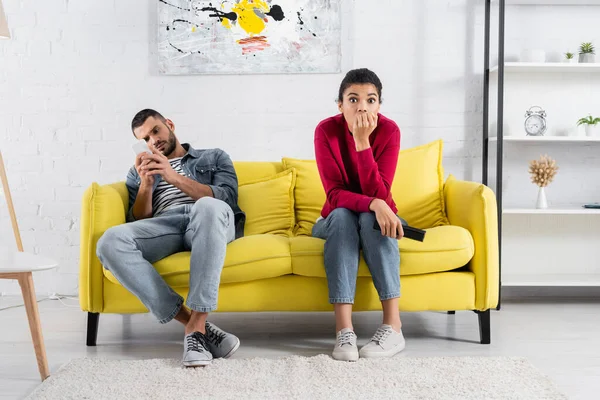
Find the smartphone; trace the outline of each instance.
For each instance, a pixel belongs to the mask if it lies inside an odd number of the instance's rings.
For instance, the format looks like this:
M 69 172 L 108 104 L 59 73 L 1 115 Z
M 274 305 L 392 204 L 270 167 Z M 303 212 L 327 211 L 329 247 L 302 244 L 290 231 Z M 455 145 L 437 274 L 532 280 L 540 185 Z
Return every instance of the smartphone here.
M 136 155 L 138 155 L 141 153 L 145 152 L 149 154 L 153 154 L 152 153 L 148 147 L 146 142 L 143 140 L 138 140 L 132 147 Z

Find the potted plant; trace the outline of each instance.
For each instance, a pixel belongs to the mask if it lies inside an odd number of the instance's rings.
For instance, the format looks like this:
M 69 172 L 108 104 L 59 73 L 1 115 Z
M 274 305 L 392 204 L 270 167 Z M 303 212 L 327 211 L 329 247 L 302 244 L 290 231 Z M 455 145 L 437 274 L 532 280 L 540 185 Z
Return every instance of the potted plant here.
M 600 136 L 600 125 L 597 124 L 600 123 L 600 117 L 593 117 L 590 115 L 587 117 L 579 119 L 577 125 L 585 125 L 585 130 L 586 136 Z
M 574 57 L 574 53 L 568 52 L 566 53 L 565 54 L 565 62 L 570 63 L 576 63 L 579 61 L 575 58 Z
M 593 44 L 589 42 L 585 42 L 580 45 L 579 56 L 579 62 L 582 63 L 594 63 L 595 61 L 595 49 Z

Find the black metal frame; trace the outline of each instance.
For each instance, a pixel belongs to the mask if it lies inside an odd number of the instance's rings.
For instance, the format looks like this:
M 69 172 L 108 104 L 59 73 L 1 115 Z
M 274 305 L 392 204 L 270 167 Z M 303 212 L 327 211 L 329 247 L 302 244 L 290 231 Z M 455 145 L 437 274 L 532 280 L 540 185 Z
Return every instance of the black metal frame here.
M 497 100 L 497 132 L 496 177 L 496 188 L 498 231 L 499 277 L 499 295 L 497 309 L 499 310 L 501 305 L 502 273 L 501 263 L 502 257 L 502 203 L 503 155 L 503 114 L 504 92 L 504 42 L 505 20 L 505 0 L 499 0 L 498 37 L 498 62 L 497 83 L 498 87 Z M 485 0 L 484 76 L 483 99 L 483 140 L 482 163 L 482 183 L 488 186 L 489 138 L 489 81 L 490 67 L 489 63 L 490 55 L 490 16 L 491 0 Z

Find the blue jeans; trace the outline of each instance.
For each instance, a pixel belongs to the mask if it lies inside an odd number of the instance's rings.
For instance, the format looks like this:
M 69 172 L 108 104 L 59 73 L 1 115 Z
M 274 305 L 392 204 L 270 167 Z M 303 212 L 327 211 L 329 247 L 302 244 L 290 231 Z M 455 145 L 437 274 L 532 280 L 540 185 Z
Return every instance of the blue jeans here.
M 374 213 L 357 213 L 344 208 L 337 208 L 324 219 L 319 220 L 313 227 L 312 236 L 325 240 L 324 251 L 324 259 L 329 291 L 329 303 L 354 303 L 357 276 L 361 249 L 365 260 L 368 266 L 376 289 L 381 301 L 400 297 L 400 276 L 399 272 L 400 258 L 397 240 L 383 235 L 373 228 L 376 219 Z M 402 224 L 407 223 L 400 218 Z
M 169 209 L 157 216 L 116 226 L 108 229 L 100 239 L 97 246 L 97 255 L 104 267 L 110 271 L 123 286 L 136 296 L 161 323 L 167 323 L 175 317 L 182 307 L 184 300 L 161 277 L 152 264 L 172 254 L 191 250 L 189 290 L 186 305 L 192 310 L 200 312 L 208 312 L 216 309 L 220 279 L 226 253 L 227 244 L 235 239 L 235 227 L 233 210 L 226 202 L 209 197 L 204 197 L 192 204 L 180 205 Z

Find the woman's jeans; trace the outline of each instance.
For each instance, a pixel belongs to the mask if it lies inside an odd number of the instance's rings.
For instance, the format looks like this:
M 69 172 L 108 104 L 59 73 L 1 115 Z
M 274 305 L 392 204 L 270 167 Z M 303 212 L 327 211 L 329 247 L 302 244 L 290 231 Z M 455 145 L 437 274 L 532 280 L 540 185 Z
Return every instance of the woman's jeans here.
M 376 289 L 381 301 L 400 297 L 400 276 L 399 272 L 400 258 L 397 239 L 384 236 L 377 230 L 373 228 L 376 219 L 374 213 L 357 213 L 344 208 L 337 208 L 324 219 L 320 219 L 313 227 L 312 236 L 325 240 L 324 251 L 324 259 L 329 291 L 329 303 L 354 303 L 357 276 L 360 258 L 360 249 L 368 266 Z M 400 218 L 401 224 L 406 225 L 405 221 Z
M 209 197 L 203 197 L 194 203 L 176 206 L 154 217 L 120 225 L 108 229 L 100 239 L 97 246 L 97 255 L 104 267 L 110 271 L 123 286 L 136 296 L 161 323 L 167 323 L 179 312 L 183 304 L 183 298 L 172 289 L 163 279 L 152 264 L 174 253 L 191 251 L 189 290 L 186 304 L 191 310 L 199 312 L 208 312 L 216 309 L 221 274 L 225 258 L 227 244 L 235 239 L 235 230 L 234 215 L 230 206 L 223 201 Z

